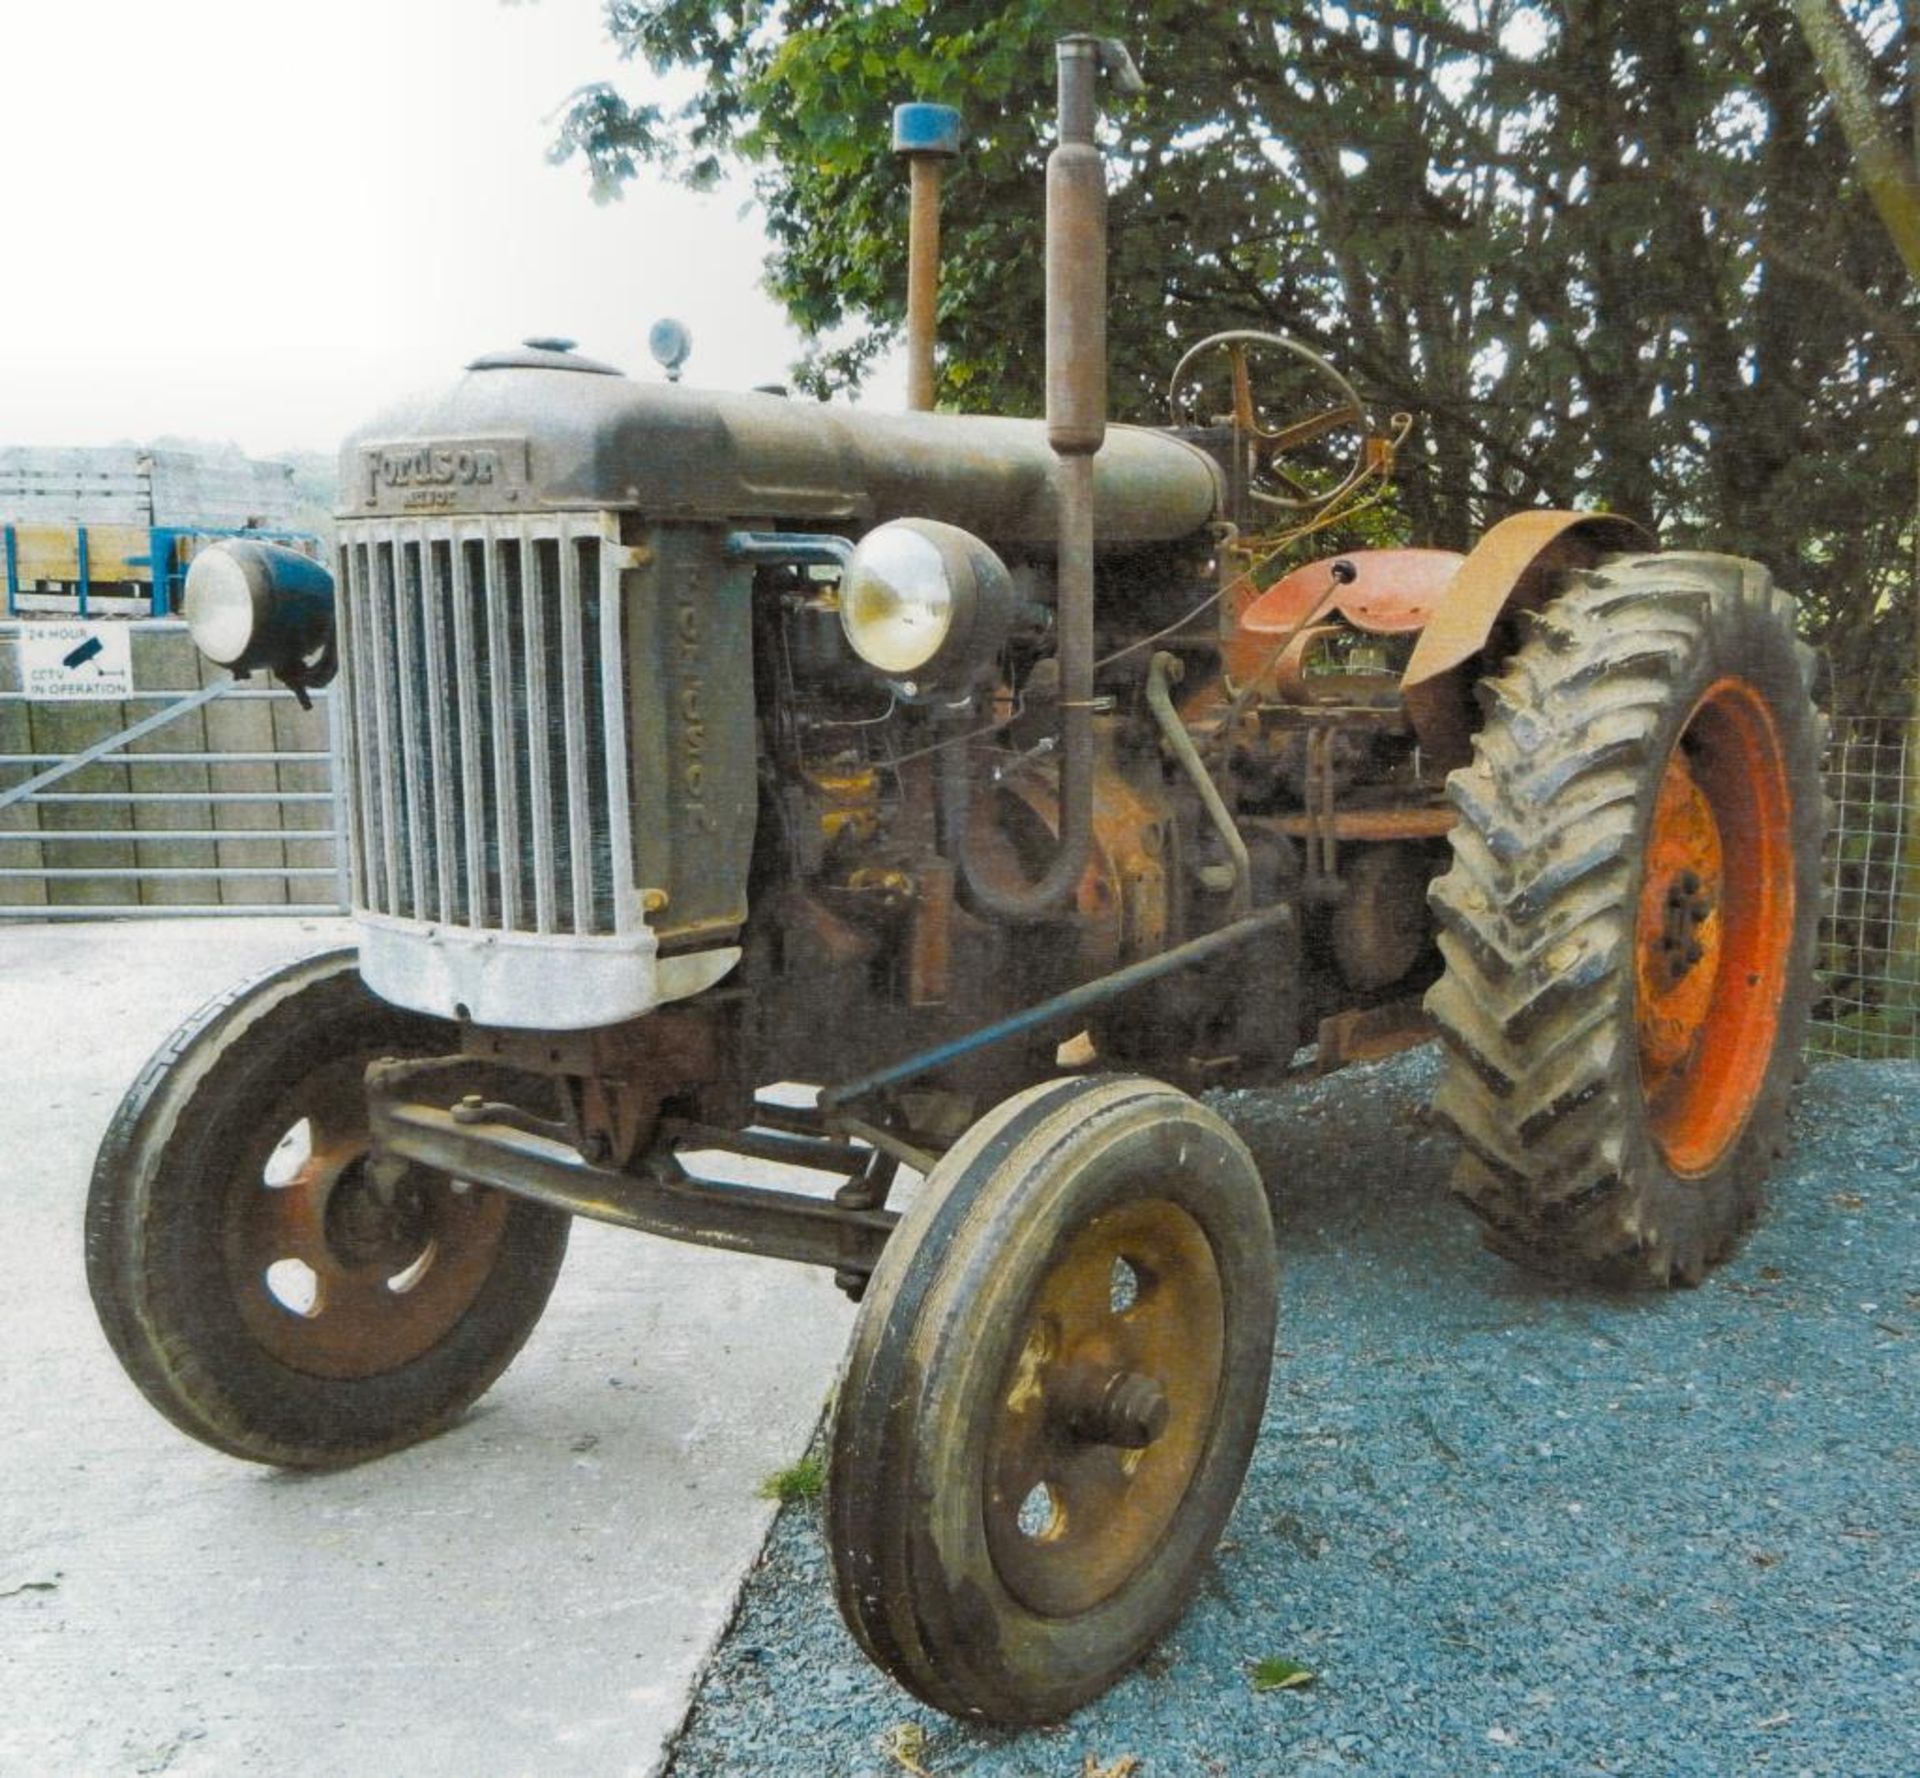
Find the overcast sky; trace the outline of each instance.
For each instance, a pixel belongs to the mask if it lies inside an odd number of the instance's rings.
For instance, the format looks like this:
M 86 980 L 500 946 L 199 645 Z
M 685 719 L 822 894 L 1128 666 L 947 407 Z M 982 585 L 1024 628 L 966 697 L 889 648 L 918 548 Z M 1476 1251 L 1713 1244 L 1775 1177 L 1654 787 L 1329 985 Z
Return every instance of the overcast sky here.
M 695 334 L 687 381 L 738 388 L 783 376 L 799 342 L 759 286 L 765 245 L 740 190 L 697 197 L 646 177 L 615 204 L 595 206 L 580 167 L 545 163 L 555 113 L 575 86 L 611 77 L 631 92 L 649 76 L 619 61 L 603 33 L 598 0 L 0 0 L 0 444 L 88 444 L 175 434 L 237 441 L 251 453 L 325 448 L 393 393 L 438 379 L 477 352 L 539 333 L 562 334 L 641 377 L 655 375 L 644 342 L 653 319 L 676 313 Z M 897 407 L 894 375 L 871 398 Z

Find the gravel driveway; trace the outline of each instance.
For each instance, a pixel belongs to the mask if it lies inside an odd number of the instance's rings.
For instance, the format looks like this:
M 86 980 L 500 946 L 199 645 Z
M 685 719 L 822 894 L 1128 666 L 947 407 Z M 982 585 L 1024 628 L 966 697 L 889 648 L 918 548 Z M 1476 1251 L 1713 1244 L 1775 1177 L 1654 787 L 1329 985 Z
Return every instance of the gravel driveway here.
M 1920 1071 L 1905 1064 L 1828 1064 L 1808 1083 L 1770 1216 L 1732 1261 L 1697 1291 L 1629 1299 L 1542 1285 L 1484 1254 L 1443 1190 L 1450 1145 L 1422 1117 L 1438 1061 L 1427 1051 L 1284 1093 L 1226 1095 L 1217 1102 L 1255 1148 L 1278 1195 L 1285 1262 L 1279 1357 L 1264 1436 L 1238 1511 L 1190 1615 L 1143 1667 L 1060 1729 L 1012 1735 L 959 1726 L 920 1705 L 868 1667 L 833 1613 L 814 1508 L 785 1510 L 670 1766 L 676 1777 L 935 1774 L 1260 1778 L 1288 1772 L 1725 1774 L 1750 1771 L 1912 1778 L 1920 1764 Z M 1304 1689 L 1258 1693 L 1250 1669 L 1265 1656 L 1301 1663 L 1318 1676 Z

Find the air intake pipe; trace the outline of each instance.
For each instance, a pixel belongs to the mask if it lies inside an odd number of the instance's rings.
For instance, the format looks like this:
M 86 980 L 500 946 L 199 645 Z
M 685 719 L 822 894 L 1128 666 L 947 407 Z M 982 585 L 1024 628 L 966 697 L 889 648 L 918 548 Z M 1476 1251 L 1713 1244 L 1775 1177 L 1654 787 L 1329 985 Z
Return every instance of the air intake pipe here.
M 951 108 L 923 102 L 897 106 L 893 118 L 893 150 L 910 164 L 909 278 L 907 319 L 908 377 L 907 407 L 911 411 L 932 411 L 935 405 L 935 344 L 940 244 L 940 196 L 945 163 L 958 154 L 961 125 L 960 114 Z
M 947 821 L 968 896 L 980 912 L 1005 920 L 1030 920 L 1046 916 L 1071 894 L 1087 868 L 1093 831 L 1094 457 L 1105 439 L 1107 398 L 1106 190 L 1103 158 L 1094 140 L 1098 75 L 1104 65 L 1122 92 L 1141 93 L 1145 87 L 1125 48 L 1113 40 L 1073 34 L 1058 41 L 1058 139 L 1047 165 L 1046 306 L 1046 415 L 1049 443 L 1060 460 L 1056 611 L 1059 670 L 1060 833 L 1055 857 L 1041 879 L 1012 889 L 984 880 L 969 852 L 965 803 L 968 777 L 964 743 L 953 744 L 944 778 L 949 790 Z

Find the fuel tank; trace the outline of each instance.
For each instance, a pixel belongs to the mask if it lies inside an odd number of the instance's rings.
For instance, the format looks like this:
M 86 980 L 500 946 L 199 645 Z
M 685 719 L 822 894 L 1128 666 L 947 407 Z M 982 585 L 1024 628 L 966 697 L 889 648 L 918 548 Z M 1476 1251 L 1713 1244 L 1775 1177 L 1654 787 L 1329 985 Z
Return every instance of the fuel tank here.
M 760 393 L 718 392 L 640 381 L 567 351 L 531 347 L 481 357 L 449 386 L 398 401 L 350 436 L 341 451 L 341 518 L 407 514 L 615 510 L 657 521 L 794 526 L 858 533 L 893 517 L 922 516 L 957 524 L 1016 554 L 1047 555 L 1057 527 L 1057 462 L 1041 420 L 920 413 L 881 413 Z M 1195 446 L 1151 429 L 1115 426 L 1097 459 L 1097 537 L 1106 550 L 1167 543 L 1201 534 L 1220 509 L 1221 481 L 1214 462 Z

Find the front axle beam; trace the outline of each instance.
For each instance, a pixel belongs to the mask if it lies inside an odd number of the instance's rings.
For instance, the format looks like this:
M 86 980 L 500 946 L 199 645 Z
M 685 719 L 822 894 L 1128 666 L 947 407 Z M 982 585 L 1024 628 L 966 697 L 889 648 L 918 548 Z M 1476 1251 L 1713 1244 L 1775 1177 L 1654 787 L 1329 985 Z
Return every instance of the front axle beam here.
M 377 1063 L 368 1078 L 374 1157 L 397 1157 L 459 1180 L 496 1188 L 583 1217 L 688 1243 L 823 1266 L 840 1273 L 870 1274 L 898 1216 L 882 1209 L 850 1209 L 802 1194 L 705 1180 L 682 1173 L 632 1173 L 596 1166 L 559 1142 L 500 1122 L 459 1122 L 449 1110 L 386 1098 L 379 1089 Z

